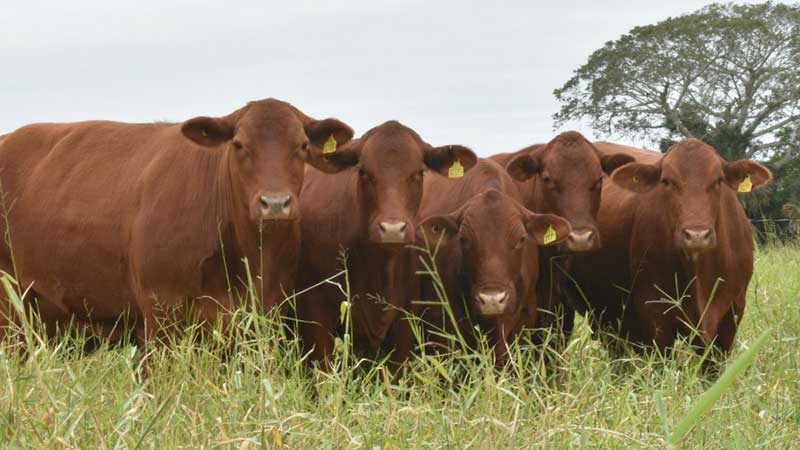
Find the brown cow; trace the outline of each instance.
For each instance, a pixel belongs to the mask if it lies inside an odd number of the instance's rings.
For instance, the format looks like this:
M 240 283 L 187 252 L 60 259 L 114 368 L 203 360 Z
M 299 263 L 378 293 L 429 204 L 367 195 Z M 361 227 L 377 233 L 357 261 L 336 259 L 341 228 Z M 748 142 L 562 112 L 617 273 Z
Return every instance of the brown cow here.
M 555 334 L 553 342 L 563 344 L 571 333 L 574 317 L 572 307 L 566 304 L 562 291 L 562 285 L 567 282 L 565 274 L 576 254 L 597 250 L 601 245 L 601 234 L 597 229 L 596 219 L 601 200 L 601 188 L 604 176 L 625 163 L 632 162 L 633 158 L 623 153 L 610 153 L 602 154 L 578 132 L 569 131 L 559 134 L 548 143 L 530 146 L 514 153 L 493 155 L 491 158 L 507 168 L 520 190 L 524 206 L 533 211 L 558 215 L 569 221 L 573 231 L 563 245 L 540 249 L 540 270 L 538 290 L 539 315 L 534 311 L 527 311 L 523 314 L 525 327 L 550 328 Z M 538 316 L 538 320 L 534 323 L 533 316 Z
M 490 335 L 497 364 L 502 365 L 506 359 L 508 335 L 518 326 L 522 309 L 536 312 L 536 286 L 539 273 L 538 245 L 558 244 L 567 240 L 571 232 L 570 224 L 560 216 L 534 213 L 521 204 L 521 197 L 511 177 L 499 164 L 489 159 L 480 159 L 475 168 L 460 180 L 448 182 L 436 177 L 426 177 L 420 217 L 424 217 L 421 226 L 429 248 L 437 247 L 436 266 L 447 294 L 449 305 L 458 324 L 460 335 L 474 342 L 470 316 Z M 416 308 L 425 322 L 452 332 L 451 321 L 443 312 L 441 307 Z M 437 299 L 431 280 L 423 280 L 422 300 Z M 548 232 L 553 234 L 551 242 Z M 466 302 L 469 312 L 464 308 Z
M 407 322 L 399 319 L 403 310 L 410 310 L 410 300 L 418 295 L 415 255 L 407 246 L 415 242 L 415 220 L 423 192 L 423 175 L 427 169 L 446 177 L 456 161 L 467 171 L 475 164 L 476 156 L 466 147 L 451 145 L 435 148 L 423 141 L 416 132 L 395 121 L 390 121 L 376 127 L 328 157 L 332 162 L 353 168 L 334 176 L 311 169 L 307 175 L 301 200 L 303 241 L 301 254 L 300 273 L 301 286 L 309 286 L 333 275 L 341 269 L 340 250 L 347 249 L 347 264 L 352 302 L 353 339 L 359 353 L 373 355 L 380 350 L 394 350 L 391 356 L 393 363 L 401 363 L 409 356 L 413 342 Z M 340 305 L 344 297 L 338 288 L 327 285 L 312 290 L 297 300 L 298 315 L 301 320 L 301 336 L 307 348 L 313 347 L 311 361 L 326 361 L 333 350 L 333 336 L 340 331 Z
M 2 232 L 9 233 L 12 245 L 0 247 L 0 269 L 18 276 L 22 286 L 33 285 L 28 304 L 35 306 L 50 330 L 74 320 L 83 325 L 108 331 L 127 315 L 133 319 L 137 341 L 142 344 L 154 337 L 171 309 L 179 307 L 207 320 L 215 320 L 218 311 L 234 308 L 246 292 L 240 280 L 248 279 L 243 258 L 248 260 L 265 311 L 283 298 L 282 289 L 291 290 L 300 243 L 297 200 L 303 182 L 305 162 L 325 171 L 339 170 L 322 158 L 322 147 L 331 137 L 343 144 L 353 137 L 351 128 L 336 119 L 313 120 L 286 102 L 270 99 L 252 102 L 225 117 L 198 117 L 179 124 L 129 124 L 101 121 L 60 124 L 32 124 L 9 134 L 0 145 L 0 172 L 9 228 L 3 221 Z
M 768 183 L 772 176 L 768 169 L 751 160 L 727 162 L 711 147 L 696 139 L 689 139 L 673 145 L 665 154 L 605 143 L 596 144 L 602 153 L 624 152 L 636 158 L 636 162 L 617 169 L 603 188 L 603 198 L 598 221 L 605 245 L 598 253 L 576 260 L 573 272 L 577 283 L 588 299 L 573 299 L 583 312 L 591 312 L 590 321 L 596 331 L 611 330 L 632 341 L 662 349 L 670 347 L 679 334 L 694 337 L 693 342 L 703 349 L 711 345 L 724 353 L 730 350 L 745 307 L 746 290 L 753 271 L 753 242 L 751 226 L 736 196 L 737 190 L 748 191 Z M 692 335 L 690 327 L 698 330 L 698 335 Z

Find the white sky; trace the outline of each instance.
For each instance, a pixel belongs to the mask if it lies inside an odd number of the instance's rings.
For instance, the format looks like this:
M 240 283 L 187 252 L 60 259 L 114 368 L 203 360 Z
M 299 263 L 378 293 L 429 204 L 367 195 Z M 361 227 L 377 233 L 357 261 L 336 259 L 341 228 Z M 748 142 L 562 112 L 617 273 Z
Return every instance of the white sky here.
M 427 1 L 397 2 L 372 0 L 352 2 L 179 1 L 5 0 L 0 8 L 0 135 L 30 122 L 100 119 L 140 122 L 158 120 L 181 121 L 197 115 L 224 115 L 254 99 L 273 97 L 288 101 L 316 118 L 335 116 L 352 125 L 358 135 L 386 120 L 396 119 L 416 129 L 431 145 L 466 144 L 483 156 L 549 140 L 554 134 L 551 116 L 559 108 L 552 94 L 595 49 L 635 27 L 699 9 L 708 2 L 694 0 L 507 2 L 502 8 L 485 1 Z M 569 125 L 591 137 L 601 138 L 584 124 Z

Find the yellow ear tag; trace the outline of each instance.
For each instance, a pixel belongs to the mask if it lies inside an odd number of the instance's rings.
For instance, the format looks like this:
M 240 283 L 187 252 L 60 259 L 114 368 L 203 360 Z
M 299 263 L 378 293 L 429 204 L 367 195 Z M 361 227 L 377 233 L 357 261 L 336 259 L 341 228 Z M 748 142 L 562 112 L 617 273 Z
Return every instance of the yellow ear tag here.
M 544 235 L 543 242 L 545 245 L 549 244 L 553 242 L 557 239 L 557 233 L 555 229 L 553 228 L 552 224 L 550 224 Z
M 749 175 L 747 175 L 738 186 L 738 192 L 741 193 L 747 193 L 751 191 L 753 185 L 751 179 Z
M 459 160 L 456 160 L 450 168 L 449 167 L 448 173 L 448 177 L 451 178 L 460 178 L 464 176 L 464 168 L 461 164 Z
M 328 154 L 335 153 L 337 148 L 337 142 L 332 134 L 331 134 L 327 140 L 324 144 L 322 151 L 323 154 Z

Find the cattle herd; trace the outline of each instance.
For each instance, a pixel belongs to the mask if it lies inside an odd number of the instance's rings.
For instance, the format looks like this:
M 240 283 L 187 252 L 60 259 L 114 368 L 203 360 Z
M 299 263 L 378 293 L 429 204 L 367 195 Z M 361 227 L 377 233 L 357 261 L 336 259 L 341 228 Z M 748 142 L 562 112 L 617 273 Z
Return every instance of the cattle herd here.
M 337 119 L 314 120 L 286 102 L 271 99 L 254 101 L 224 117 L 197 117 L 182 123 L 129 124 L 104 121 L 32 124 L 0 137 L 0 178 L 3 210 L 0 268 L 28 289 L 23 304 L 39 315 L 48 333 L 58 334 L 68 323 L 115 341 L 129 331 L 140 347 L 159 341 L 172 330 L 193 323 L 221 321 L 224 328 L 236 307 L 284 308 L 287 293 L 302 292 L 284 313 L 298 320 L 297 335 L 313 362 L 328 362 L 343 327 L 339 310 L 345 298 L 339 287 L 328 282 L 307 290 L 338 273 L 347 262 L 353 343 L 361 355 L 387 354 L 399 366 L 413 354 L 418 343 L 407 314 L 422 318 L 424 340 L 434 345 L 442 337 L 432 329 L 443 327 L 474 341 L 478 329 L 488 336 L 498 364 L 505 362 L 509 343 L 525 329 L 550 329 L 560 337 L 569 337 L 576 311 L 586 315 L 594 332 L 607 332 L 646 347 L 669 348 L 678 336 L 687 336 L 701 350 L 729 351 L 744 312 L 747 287 L 753 271 L 753 239 L 750 225 L 737 196 L 770 182 L 772 174 L 753 160 L 725 161 L 713 148 L 694 138 L 678 142 L 665 153 L 588 140 L 576 132 L 563 132 L 547 143 L 481 159 L 463 145 L 432 146 L 411 129 L 395 121 L 384 122 L 354 140 L 352 128 Z M 6 293 L 0 294 L 0 341 L 18 316 Z M 437 267 L 441 283 L 419 273 L 425 260 Z M 443 288 L 449 307 L 433 302 Z

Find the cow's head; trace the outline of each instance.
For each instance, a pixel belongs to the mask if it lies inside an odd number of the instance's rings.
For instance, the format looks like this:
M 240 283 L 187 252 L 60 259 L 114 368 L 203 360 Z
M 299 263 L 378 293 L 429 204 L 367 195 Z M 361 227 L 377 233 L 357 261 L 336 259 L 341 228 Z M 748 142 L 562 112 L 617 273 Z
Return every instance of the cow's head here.
M 588 251 L 598 249 L 601 243 L 596 221 L 597 214 L 599 209 L 603 175 L 612 173 L 614 169 L 626 163 L 634 161 L 632 157 L 621 153 L 604 156 L 587 140 L 579 132 L 569 131 L 560 134 L 548 143 L 531 147 L 530 151 L 516 157 L 507 164 L 507 171 L 516 180 L 522 182 L 533 178 L 532 182 L 537 184 L 538 196 L 536 210 L 560 215 L 569 221 L 572 226 L 572 233 L 564 244 L 567 250 L 574 252 Z
M 288 103 L 272 99 L 250 102 L 230 115 L 218 118 L 208 117 L 197 117 L 184 122 L 181 129 L 184 136 L 195 143 L 204 147 L 213 147 L 215 151 L 227 152 L 227 170 L 232 182 L 233 200 L 246 208 L 252 221 L 297 219 L 299 210 L 297 199 L 302 187 L 305 162 L 331 174 L 342 169 L 338 166 L 327 162 L 323 156 L 323 149 L 347 143 L 352 139 L 353 129 L 336 119 L 313 120 Z
M 477 163 L 477 157 L 470 149 L 457 145 L 433 147 L 425 142 L 411 129 L 395 121 L 390 121 L 372 129 L 362 137 L 353 141 L 328 157 L 329 163 L 344 166 L 355 166 L 358 174 L 357 189 L 358 209 L 361 215 L 360 220 L 367 233 L 370 242 L 387 246 L 394 246 L 414 243 L 415 218 L 420 205 L 423 189 L 423 175 L 425 170 L 430 170 L 443 176 L 451 176 L 454 165 L 461 170 L 459 177 Z
M 649 207 L 665 209 L 677 248 L 697 251 L 716 247 L 716 225 L 720 209 L 721 193 L 725 190 L 748 192 L 769 182 L 773 176 L 769 170 L 755 161 L 743 160 L 728 162 L 721 158 L 713 148 L 697 139 L 688 139 L 673 145 L 656 164 L 631 163 L 619 168 L 612 176 L 612 181 L 621 187 L 634 192 L 643 193 L 658 190 L 658 203 Z
M 518 202 L 502 192 L 492 189 L 475 196 L 459 209 L 451 214 L 431 216 L 423 220 L 420 226 L 428 241 L 455 251 L 453 261 L 460 260 L 460 272 L 469 285 L 465 287 L 472 309 L 482 317 L 489 318 L 505 315 L 519 310 L 520 302 L 517 284 L 522 269 L 532 274 L 538 274 L 538 266 L 537 246 L 555 244 L 565 241 L 571 232 L 570 224 L 559 216 L 535 213 L 527 209 Z M 523 269 L 523 258 L 527 259 L 527 268 Z

